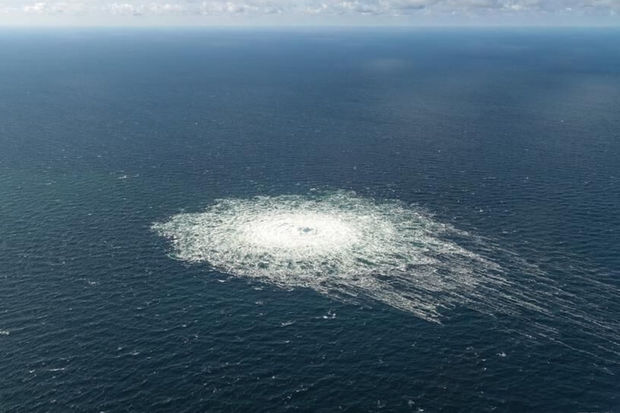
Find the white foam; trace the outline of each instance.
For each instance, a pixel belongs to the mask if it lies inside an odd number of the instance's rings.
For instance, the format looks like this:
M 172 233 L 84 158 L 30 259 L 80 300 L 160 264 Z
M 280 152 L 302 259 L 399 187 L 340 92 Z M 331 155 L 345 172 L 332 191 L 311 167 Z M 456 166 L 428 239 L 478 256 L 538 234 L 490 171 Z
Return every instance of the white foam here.
M 153 228 L 172 241 L 176 258 L 192 262 L 204 262 L 218 270 L 232 275 L 255 278 L 286 288 L 307 287 L 333 297 L 357 300 L 368 297 L 413 313 L 427 320 L 438 321 L 440 310 L 477 297 L 479 285 L 503 283 L 496 264 L 450 240 L 451 235 L 468 236 L 448 225 L 438 222 L 422 210 L 394 201 L 379 202 L 347 192 L 332 192 L 303 196 L 299 195 L 218 200 L 201 213 L 184 213 L 173 216 L 168 222 L 154 224 Z
M 425 320 L 439 322 L 447 310 L 456 306 L 465 306 L 489 314 L 536 314 L 527 329 L 514 331 L 532 339 L 540 336 L 582 352 L 570 343 L 563 342 L 555 326 L 556 318 L 600 341 L 607 358 L 616 360 L 620 353 L 619 321 L 609 318 L 607 310 L 594 303 L 585 303 L 576 296 L 567 294 L 560 285 L 535 266 L 493 243 L 440 222 L 424 210 L 396 201 L 378 201 L 348 192 L 332 192 L 315 192 L 308 196 L 297 195 L 218 200 L 203 212 L 177 214 L 166 222 L 153 224 L 153 229 L 172 241 L 175 258 L 196 263 L 206 263 L 216 270 L 235 276 L 252 278 L 287 289 L 306 287 L 333 298 L 358 302 L 372 299 L 411 313 Z M 579 282 L 592 284 L 592 288 L 604 291 L 612 287 L 607 284 L 600 286 L 587 279 L 579 278 Z M 336 314 L 331 311 L 322 318 L 335 318 Z M 488 257 L 502 261 L 502 268 Z

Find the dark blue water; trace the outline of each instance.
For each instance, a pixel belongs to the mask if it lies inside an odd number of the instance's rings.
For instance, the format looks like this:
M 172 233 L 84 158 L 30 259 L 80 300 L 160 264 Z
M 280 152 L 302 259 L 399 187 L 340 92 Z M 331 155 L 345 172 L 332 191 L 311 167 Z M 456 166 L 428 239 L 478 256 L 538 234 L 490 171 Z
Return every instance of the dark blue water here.
M 0 411 L 256 411 L 601 412 L 620 411 L 620 31 L 568 31 L 224 31 L 176 30 L 6 31 L 0 32 Z M 288 290 L 170 258 L 171 245 L 152 230 L 150 225 L 183 211 L 199 212 L 219 198 L 308 194 L 312 189 L 353 191 L 367 199 L 397 199 L 423 208 L 442 221 L 508 251 L 528 266 L 507 265 L 507 278 L 532 295 L 551 282 L 557 289 L 545 299 L 551 311 L 480 312 L 465 305 L 444 310 L 441 323 L 432 323 L 379 302 L 346 303 L 304 288 Z M 503 257 L 464 245 L 504 266 Z

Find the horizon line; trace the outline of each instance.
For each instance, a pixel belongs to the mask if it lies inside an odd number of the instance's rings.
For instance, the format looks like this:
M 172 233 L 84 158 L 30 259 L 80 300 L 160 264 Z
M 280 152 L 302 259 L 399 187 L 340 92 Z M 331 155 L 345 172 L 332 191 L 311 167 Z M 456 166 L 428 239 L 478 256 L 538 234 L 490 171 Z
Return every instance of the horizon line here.
M 295 24 L 178 24 L 171 23 L 151 24 L 47 24 L 6 24 L 0 23 L 0 30 L 7 29 L 299 29 L 303 30 L 312 29 L 410 29 L 527 29 L 605 29 L 620 30 L 620 25 L 616 24 L 512 24 L 508 23 L 486 24 L 344 24 L 340 23 L 312 24 L 301 23 Z

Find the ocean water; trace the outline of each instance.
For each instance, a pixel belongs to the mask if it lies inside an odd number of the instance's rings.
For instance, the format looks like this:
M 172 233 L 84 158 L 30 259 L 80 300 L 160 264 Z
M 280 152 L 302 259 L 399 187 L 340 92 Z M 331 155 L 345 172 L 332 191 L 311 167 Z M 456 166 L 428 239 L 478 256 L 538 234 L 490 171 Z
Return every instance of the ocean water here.
M 300 30 L 56 29 L 0 31 L 0 412 L 66 411 L 233 411 L 620 412 L 620 32 L 616 30 Z

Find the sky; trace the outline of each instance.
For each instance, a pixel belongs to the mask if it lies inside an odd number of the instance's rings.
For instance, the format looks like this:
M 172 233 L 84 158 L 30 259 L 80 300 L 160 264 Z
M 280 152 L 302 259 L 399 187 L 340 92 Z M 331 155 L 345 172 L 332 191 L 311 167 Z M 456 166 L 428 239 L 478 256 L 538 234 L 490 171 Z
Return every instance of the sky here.
M 620 0 L 42 0 L 0 0 L 0 26 L 184 26 L 271 26 L 312 25 L 406 26 L 613 26 L 620 27 Z

